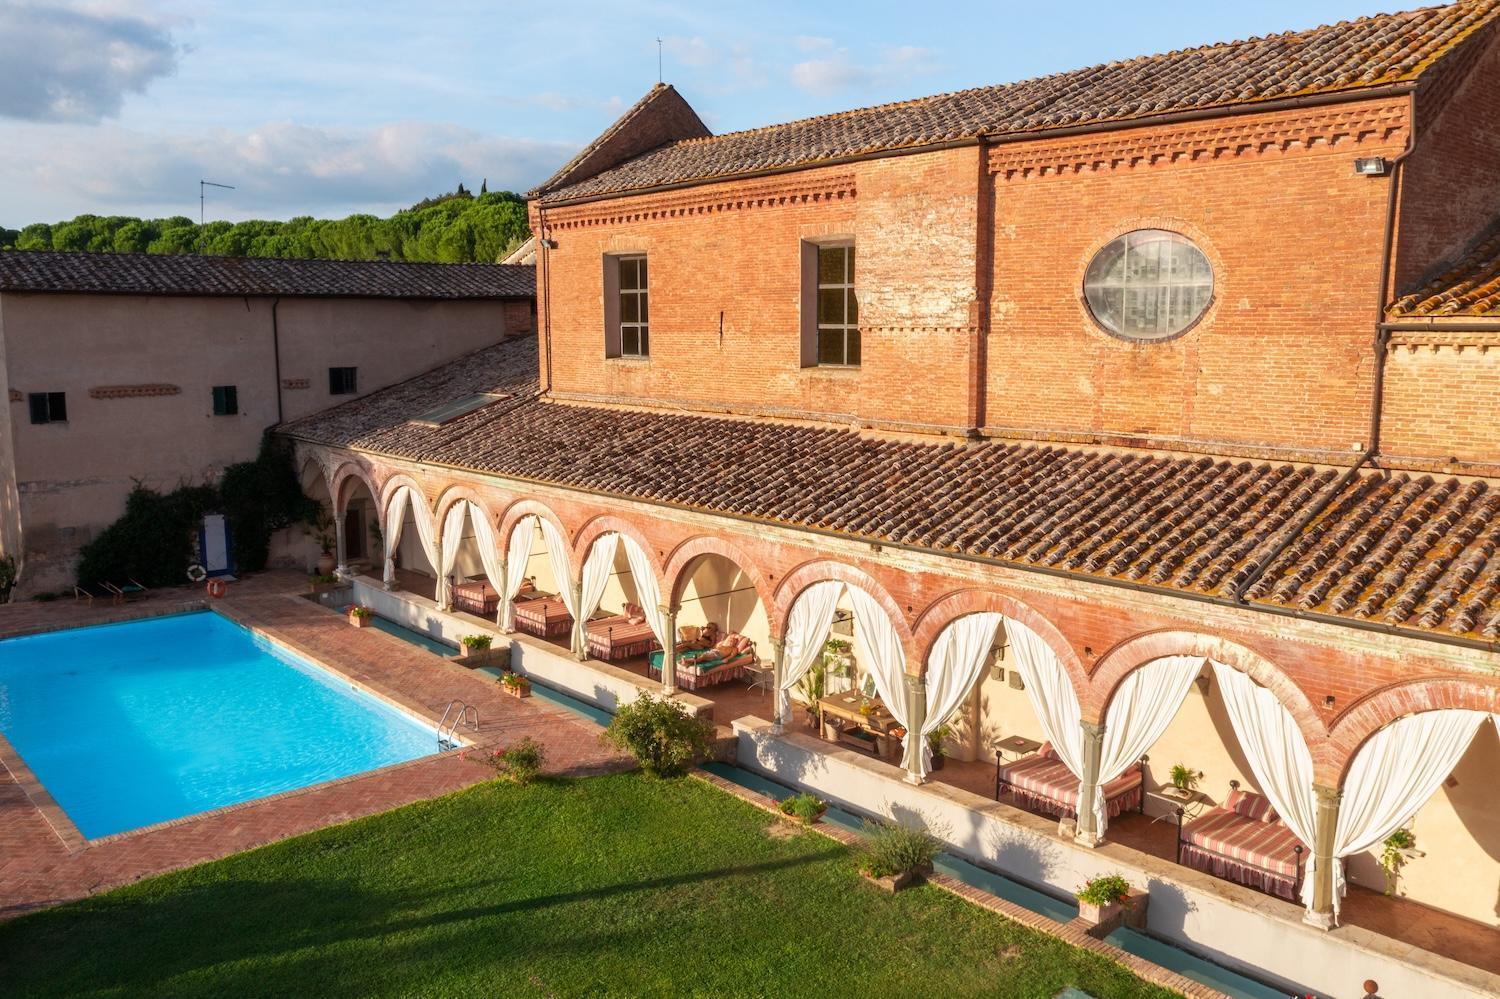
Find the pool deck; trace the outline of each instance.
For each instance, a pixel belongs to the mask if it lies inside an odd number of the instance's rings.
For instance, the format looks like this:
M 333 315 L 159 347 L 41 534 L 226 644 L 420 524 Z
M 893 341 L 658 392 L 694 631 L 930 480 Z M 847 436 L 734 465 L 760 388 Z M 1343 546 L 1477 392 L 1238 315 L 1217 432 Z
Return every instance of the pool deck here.
M 466 787 L 490 777 L 488 768 L 449 752 L 92 841 L 85 840 L 4 739 L 0 737 L 0 920 L 159 874 Z M 507 745 L 529 735 L 546 746 L 548 773 L 578 775 L 625 768 L 629 761 L 599 743 L 599 728 L 537 698 L 519 700 L 503 693 L 495 682 L 373 628 L 353 629 L 342 616 L 303 598 L 307 579 L 302 573 L 270 571 L 230 585 L 227 597 L 211 602 L 214 609 L 374 693 L 436 724 L 449 702 L 459 698 L 477 707 L 479 732 L 460 732 L 478 747 Z M 63 601 L 0 606 L 0 637 L 114 622 L 202 608 L 202 590 L 157 591 L 141 601 L 122 605 Z

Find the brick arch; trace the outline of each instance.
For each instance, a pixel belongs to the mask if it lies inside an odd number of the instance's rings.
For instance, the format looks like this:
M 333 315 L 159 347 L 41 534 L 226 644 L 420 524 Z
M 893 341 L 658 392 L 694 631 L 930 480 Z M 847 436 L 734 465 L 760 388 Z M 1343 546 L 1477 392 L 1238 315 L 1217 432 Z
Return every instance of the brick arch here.
M 513 502 L 501 512 L 498 539 L 508 559 L 509 555 L 508 548 L 511 534 L 518 523 L 525 518 L 533 516 L 549 521 L 556 527 L 563 538 L 567 539 L 571 534 L 563 522 L 553 510 L 542 502 L 532 499 L 521 499 Z M 576 569 L 575 565 L 560 567 L 553 566 L 553 571 L 561 580 L 564 576 L 573 582 Z
M 454 504 L 466 499 L 476 505 L 493 529 L 498 521 L 488 501 L 472 487 L 464 484 L 453 484 L 446 488 L 440 495 L 435 506 L 436 523 L 441 527 L 448 512 Z
M 1159 658 L 1177 655 L 1198 656 L 1215 660 L 1247 674 L 1259 685 L 1270 690 L 1290 713 L 1308 746 L 1313 762 L 1315 779 L 1322 781 L 1330 775 L 1331 748 L 1327 726 L 1319 717 L 1311 701 L 1298 685 L 1276 664 L 1252 649 L 1222 637 L 1185 630 L 1165 630 L 1143 633 L 1118 644 L 1103 655 L 1091 674 L 1088 699 L 1084 701 L 1084 716 L 1099 720 L 1104 717 L 1110 702 L 1123 680 L 1136 669 Z
M 854 566 L 831 560 L 818 560 L 802 564 L 783 577 L 775 592 L 774 604 L 767 610 L 772 638 L 779 638 L 785 634 L 788 618 L 796 600 L 806 588 L 817 582 L 835 580 L 863 589 L 879 602 L 891 621 L 901 642 L 909 672 L 919 667 L 912 632 L 900 605 L 894 600 L 884 586 L 868 573 Z
M 663 589 L 662 584 L 664 577 L 662 560 L 647 537 L 632 523 L 615 515 L 604 514 L 593 517 L 582 526 L 573 542 L 572 555 L 577 565 L 582 566 L 594 543 L 601 537 L 610 533 L 616 533 L 634 540 L 644 551 L 657 578 L 659 590 Z
M 682 542 L 669 555 L 664 574 L 670 588 L 667 592 L 672 606 L 678 607 L 682 590 L 700 559 L 709 555 L 717 555 L 730 561 L 750 579 L 762 607 L 769 617 L 774 606 L 775 592 L 759 568 L 741 548 L 724 538 L 711 535 L 699 535 Z
M 317 477 L 332 502 L 334 496 L 328 465 L 322 456 L 313 452 L 305 452 L 297 469 L 299 484 L 306 492 L 309 469 L 316 469 Z
M 336 511 L 341 515 L 346 512 L 349 498 L 345 493 L 347 484 L 352 480 L 356 480 L 364 484 L 369 493 L 372 502 L 377 505 L 377 512 L 384 509 L 380 502 L 382 491 L 378 488 L 365 467 L 355 460 L 345 460 L 336 467 L 332 476 L 331 494 L 334 499 Z
M 945 629 L 959 618 L 978 613 L 991 612 L 998 613 L 1031 629 L 1052 648 L 1070 679 L 1082 705 L 1088 684 L 1087 672 L 1082 662 L 1062 632 L 1047 618 L 1030 606 L 1005 594 L 988 589 L 972 588 L 947 594 L 930 604 L 917 619 L 914 635 L 922 675 L 926 675 L 928 659 L 937 640 Z
M 1477 678 L 1446 677 L 1410 680 L 1388 686 L 1361 699 L 1347 709 L 1335 721 L 1330 735 L 1338 785 L 1342 785 L 1351 762 L 1365 742 L 1385 726 L 1407 715 L 1446 709 L 1469 709 L 1500 715 L 1500 682 L 1486 682 Z
M 421 503 L 410 503 L 414 509 L 421 509 L 416 515 L 428 518 L 433 537 L 437 537 L 440 531 L 440 525 L 435 521 L 431 500 L 419 482 L 405 473 L 395 473 L 387 478 L 383 484 L 379 499 L 381 520 L 383 524 L 394 493 L 401 485 L 410 486 Z

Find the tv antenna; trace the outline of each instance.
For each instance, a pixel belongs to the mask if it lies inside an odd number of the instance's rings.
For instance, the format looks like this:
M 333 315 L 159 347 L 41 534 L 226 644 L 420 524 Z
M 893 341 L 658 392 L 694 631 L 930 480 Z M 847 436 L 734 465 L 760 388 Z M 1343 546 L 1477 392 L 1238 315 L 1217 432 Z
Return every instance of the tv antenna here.
M 658 84 L 661 84 L 663 75 L 662 68 L 662 40 L 659 36 L 656 40 L 658 48 Z
M 205 188 L 209 186 L 224 189 L 234 190 L 234 186 L 204 180 L 200 178 L 200 228 L 204 225 L 205 219 Z

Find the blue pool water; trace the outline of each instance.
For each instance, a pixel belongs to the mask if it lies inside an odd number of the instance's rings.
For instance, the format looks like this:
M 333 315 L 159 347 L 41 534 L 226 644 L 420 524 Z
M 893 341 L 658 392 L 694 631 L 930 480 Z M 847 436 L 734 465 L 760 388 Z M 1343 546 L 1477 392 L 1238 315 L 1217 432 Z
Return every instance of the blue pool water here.
M 436 731 L 211 611 L 0 640 L 0 730 L 81 832 L 92 839 L 433 754 L 437 751 Z

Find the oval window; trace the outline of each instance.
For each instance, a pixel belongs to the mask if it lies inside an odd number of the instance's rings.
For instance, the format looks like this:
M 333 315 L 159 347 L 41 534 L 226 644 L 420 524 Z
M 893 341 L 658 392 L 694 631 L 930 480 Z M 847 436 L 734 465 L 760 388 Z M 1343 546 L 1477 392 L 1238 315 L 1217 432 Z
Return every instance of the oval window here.
M 1094 318 L 1110 333 L 1129 340 L 1163 340 L 1178 335 L 1194 324 L 1209 307 L 1213 291 L 1212 267 L 1204 253 L 1186 237 L 1174 232 L 1159 230 L 1137 230 L 1118 237 L 1098 252 L 1087 268 L 1084 281 L 1085 299 Z

